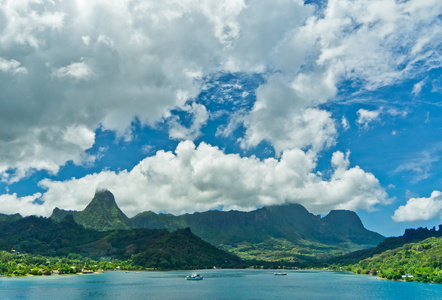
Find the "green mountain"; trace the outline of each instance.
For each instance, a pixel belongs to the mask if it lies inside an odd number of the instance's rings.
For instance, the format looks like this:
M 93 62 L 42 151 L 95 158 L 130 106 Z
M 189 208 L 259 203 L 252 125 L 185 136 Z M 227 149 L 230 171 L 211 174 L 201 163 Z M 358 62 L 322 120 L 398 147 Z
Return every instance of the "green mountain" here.
M 388 250 L 392 250 L 403 246 L 409 243 L 416 243 L 432 237 L 442 237 L 442 225 L 439 225 L 439 231 L 434 227 L 430 230 L 426 228 L 410 229 L 405 229 L 404 235 L 396 237 L 390 237 L 386 239 L 380 243 L 375 247 L 361 250 L 350 253 L 344 255 L 331 258 L 328 262 L 338 264 L 354 264 L 360 261 L 373 256 L 384 252 Z
M 332 211 L 324 218 L 309 213 L 301 204 L 287 204 L 278 206 L 271 206 L 248 212 L 231 211 L 227 212 L 213 211 L 176 216 L 169 214 L 156 214 L 152 212 L 146 212 L 139 214 L 131 219 L 133 226 L 140 228 L 162 228 L 170 230 L 187 227 L 204 240 L 223 249 L 227 250 L 247 259 L 254 259 L 258 258 L 269 260 L 282 259 L 298 261 L 313 256 L 319 257 L 336 254 L 341 254 L 374 246 L 385 239 L 383 236 L 365 229 L 356 213 L 343 210 Z
M 10 251 L 11 249 L 23 253 L 48 256 L 66 256 L 71 253 L 77 254 L 95 259 L 106 258 L 129 259 L 135 264 L 142 267 L 169 269 L 186 269 L 220 267 L 227 268 L 244 266 L 240 259 L 213 246 L 191 233 L 190 229 L 183 229 L 172 232 L 166 230 L 140 229 L 104 231 L 97 231 L 85 228 L 75 222 L 72 216 L 68 215 L 65 219 L 58 223 L 50 219 L 34 217 L 27 217 L 14 222 L 0 222 L 0 250 Z
M 93 199 L 84 210 L 80 212 L 76 211 L 67 211 L 55 208 L 51 217 L 51 219 L 59 222 L 64 219 L 68 215 L 72 215 L 77 223 L 84 226 L 86 228 L 104 231 L 118 229 L 127 229 L 131 228 L 131 223 L 129 219 L 119 208 L 112 193 L 107 190 L 97 190 Z

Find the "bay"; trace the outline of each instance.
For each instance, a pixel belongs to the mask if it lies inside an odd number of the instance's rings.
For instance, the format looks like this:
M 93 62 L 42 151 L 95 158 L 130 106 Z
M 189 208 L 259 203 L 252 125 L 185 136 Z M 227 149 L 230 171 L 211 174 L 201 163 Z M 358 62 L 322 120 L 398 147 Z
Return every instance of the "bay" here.
M 63 275 L 42 277 L 0 278 L 0 294 L 2 299 L 37 299 L 60 298 L 64 300 L 93 298 L 94 299 L 192 299 L 196 298 L 205 299 L 378 299 L 442 299 L 442 285 L 438 284 L 419 283 L 398 281 L 389 281 L 366 275 L 357 275 L 346 272 L 318 271 L 295 271 L 287 270 L 287 276 L 275 276 L 273 270 L 199 270 L 198 273 L 205 277 L 203 281 L 186 281 L 184 277 L 192 272 L 185 271 L 158 272 L 154 271 L 134 272 L 114 271 L 101 274 L 79 275 Z

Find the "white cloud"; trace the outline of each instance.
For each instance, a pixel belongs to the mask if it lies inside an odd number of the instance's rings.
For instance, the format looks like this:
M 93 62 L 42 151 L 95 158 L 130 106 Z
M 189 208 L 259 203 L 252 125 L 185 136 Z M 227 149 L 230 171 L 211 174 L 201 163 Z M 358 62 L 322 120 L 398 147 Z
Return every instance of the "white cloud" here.
M 360 128 L 367 129 L 369 128 L 369 124 L 375 121 L 379 121 L 381 112 L 382 111 L 378 110 L 371 111 L 364 109 L 359 109 L 357 112 L 358 118 L 356 121 L 357 124 Z
M 7 73 L 18 74 L 26 74 L 29 72 L 28 71 L 25 67 L 21 67 L 19 62 L 13 59 L 9 60 L 3 59 L 5 58 L 0 57 L 0 71 Z
M 52 72 L 52 76 L 59 78 L 69 78 L 79 80 L 86 80 L 90 78 L 94 75 L 94 73 L 91 66 L 91 62 L 88 63 L 83 57 L 80 62 L 78 62 L 72 63 L 64 67 L 57 69 Z
M 91 40 L 90 36 L 82 36 L 81 38 L 83 42 L 86 46 L 89 46 L 90 44 L 90 40 Z
M 93 146 L 95 134 L 84 126 L 80 125 L 78 126 L 70 126 L 67 128 L 36 128 L 9 143 L 0 143 L 0 148 L 3 154 L 0 163 L 0 179 L 5 182 L 10 183 L 16 182 L 30 174 L 27 172 L 33 172 L 29 168 L 29 166 L 36 170 L 46 170 L 54 174 L 58 172 L 61 165 L 70 160 L 79 165 L 93 162 L 96 158 L 83 152 Z M 19 151 L 7 152 L 8 147 L 19 149 Z M 15 172 L 5 172 L 10 168 L 15 169 Z
M 385 109 L 384 107 L 380 107 L 380 108 L 376 110 L 372 110 L 360 109 L 357 112 L 358 117 L 356 121 L 356 125 L 357 124 L 359 128 L 364 129 L 366 130 L 370 128 L 370 123 L 376 122 L 380 122 L 382 116 L 389 115 L 395 117 L 401 117 L 403 118 L 407 116 L 408 112 L 406 109 L 400 110 L 393 108 Z
M 68 127 L 64 135 L 64 140 L 72 144 L 77 145 L 83 149 L 85 150 L 90 148 L 93 146 L 95 139 L 95 133 L 86 127 L 82 125 L 78 125 L 80 126 L 72 126 Z
M 182 110 L 187 112 L 192 115 L 192 121 L 189 127 L 186 127 L 181 124 L 178 118 L 174 117 L 166 121 L 170 127 L 169 132 L 169 136 L 174 139 L 183 140 L 193 140 L 199 137 L 202 126 L 206 124 L 209 117 L 209 115 L 205 106 L 200 104 L 193 103 L 190 105 L 182 106 Z
M 426 82 L 426 79 L 422 80 L 418 82 L 413 85 L 412 93 L 416 96 L 419 95 L 422 89 Z
M 96 187 L 109 188 L 114 194 L 118 204 L 124 212 L 130 216 L 145 210 L 166 211 L 177 214 L 215 209 L 222 205 L 225 210 L 251 210 L 264 205 L 281 204 L 287 202 L 300 203 L 314 213 L 325 213 L 334 208 L 355 210 L 360 209 L 372 210 L 377 205 L 389 202 L 388 196 L 373 174 L 365 172 L 358 167 L 350 168 L 349 155 L 339 152 L 333 153 L 332 164 L 335 170 L 329 180 L 314 172 L 316 165 L 316 155 L 310 151 L 306 153 L 298 149 L 285 151 L 279 160 L 271 158 L 262 161 L 254 157 L 241 157 L 236 154 L 226 154 L 218 148 L 202 143 L 197 148 L 190 140 L 179 143 L 174 153 L 160 150 L 153 156 L 147 157 L 130 171 L 113 172 L 105 171 L 80 178 L 63 181 L 41 180 L 40 185 L 47 190 L 40 199 L 45 202 L 36 212 L 44 211 L 43 215 L 49 216 L 55 206 L 66 209 L 82 210 L 90 202 Z
M 54 2 L 46 0 L 40 1 L 26 0 L 24 1 L 2 0 L 1 10 L 7 18 L 7 21 L 4 25 L 3 33 L 0 37 L 0 41 L 5 45 L 11 43 L 17 43 L 21 45 L 28 45 L 36 49 L 45 44 L 44 37 L 48 31 L 56 31 L 61 29 L 64 23 L 65 13 L 59 10 L 54 4 Z M 48 9 L 38 9 L 41 7 L 45 7 Z
M 346 117 L 344 115 L 341 120 L 342 127 L 346 132 L 350 127 L 349 123 Z
M 245 138 L 241 140 L 243 145 L 253 146 L 264 140 L 277 147 L 276 152 L 281 152 L 281 135 L 285 139 L 283 149 L 290 147 L 291 122 L 306 109 L 325 102 L 334 97 L 337 91 L 337 84 L 343 80 L 354 80 L 362 84 L 362 89 L 373 90 L 379 87 L 393 84 L 422 73 L 441 64 L 440 56 L 427 54 L 432 49 L 440 48 L 440 41 L 424 37 L 440 37 L 442 33 L 437 18 L 442 7 L 437 1 L 420 2 L 412 1 L 398 3 L 391 1 L 329 1 L 323 16 L 315 15 L 308 10 L 299 10 L 299 19 L 307 22 L 298 24 L 289 29 L 281 25 L 274 35 L 282 37 L 268 57 L 262 57 L 260 61 L 267 61 L 269 68 L 282 71 L 269 77 L 267 82 L 257 91 L 257 103 L 249 115 L 243 115 L 232 123 L 242 122 L 247 129 Z M 379 116 L 377 111 L 360 111 L 360 124 L 365 128 Z M 241 61 L 249 63 L 254 54 L 263 54 L 261 50 L 255 51 Z M 267 122 L 273 119 L 278 120 L 273 125 Z M 418 61 L 426 61 L 428 65 L 423 66 Z M 259 49 L 268 49 L 270 44 Z M 399 45 L 404 51 L 397 51 Z M 334 139 L 332 134 L 328 139 Z M 274 131 L 280 134 L 273 135 Z
M 39 204 L 35 203 L 35 200 L 41 197 L 41 193 L 37 193 L 31 196 L 20 197 L 19 198 L 16 193 L 13 194 L 6 194 L 0 195 L 0 201 L 1 213 L 6 214 L 14 214 L 19 213 L 23 216 L 34 215 L 44 215 L 45 213 L 44 206 Z
M 437 217 L 442 215 L 442 194 L 440 191 L 434 190 L 429 198 L 421 197 L 423 198 L 410 198 L 404 206 L 400 206 L 394 213 L 392 219 L 397 222 L 411 222 L 429 220 Z
M 269 77 L 265 85 L 260 86 L 256 92 L 257 99 L 252 110 L 244 115 L 237 115 L 232 118 L 227 130 L 232 132 L 232 124 L 238 125 L 242 123 L 246 128 L 245 136 L 240 140 L 242 148 L 253 148 L 263 141 L 269 142 L 274 148 L 277 155 L 288 149 L 313 147 L 314 151 L 319 151 L 334 144 L 337 131 L 330 113 L 324 110 L 309 107 L 313 100 L 321 103 L 324 94 L 330 95 L 334 93 L 334 88 L 328 84 L 327 76 L 321 74 L 318 78 L 299 76 L 289 84 L 283 76 L 277 74 Z M 316 84 L 315 90 L 311 87 Z

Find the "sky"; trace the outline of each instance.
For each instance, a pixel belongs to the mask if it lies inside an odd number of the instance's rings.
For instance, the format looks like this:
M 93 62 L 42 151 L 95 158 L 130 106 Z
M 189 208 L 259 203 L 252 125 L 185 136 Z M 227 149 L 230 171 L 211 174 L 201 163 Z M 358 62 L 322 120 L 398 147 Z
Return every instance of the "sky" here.
M 442 221 L 442 0 L 338 0 L 322 1 L 276 0 L 248 1 L 244 0 L 206 1 L 184 0 L 94 0 L 0 0 L 0 213 L 11 214 L 50 216 L 54 207 L 80 211 L 90 202 L 97 188 L 107 188 L 113 193 L 120 208 L 130 217 L 144 211 L 179 214 L 218 209 L 248 211 L 270 205 L 299 202 L 315 215 L 326 215 L 332 208 L 356 211 L 367 228 L 387 236 L 401 235 L 406 228 L 434 227 Z

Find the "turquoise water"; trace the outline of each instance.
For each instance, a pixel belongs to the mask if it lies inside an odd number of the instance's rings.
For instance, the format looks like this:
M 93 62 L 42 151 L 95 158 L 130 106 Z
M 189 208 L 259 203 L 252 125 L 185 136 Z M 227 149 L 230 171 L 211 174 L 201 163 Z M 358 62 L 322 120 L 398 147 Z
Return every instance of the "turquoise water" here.
M 231 299 L 442 299 L 442 284 L 433 284 L 387 281 L 370 276 L 356 275 L 345 272 L 315 271 L 287 271 L 287 276 L 275 276 L 271 270 L 200 270 L 199 272 L 205 279 L 201 281 L 187 281 L 183 278 L 191 272 L 180 271 L 168 272 L 106 272 L 102 274 L 15 278 L 0 278 L 0 299 L 48 299 L 55 298 L 64 300 L 93 298 L 108 299 Z

